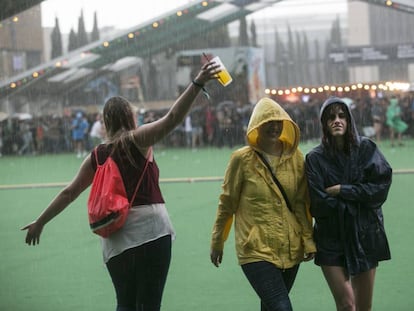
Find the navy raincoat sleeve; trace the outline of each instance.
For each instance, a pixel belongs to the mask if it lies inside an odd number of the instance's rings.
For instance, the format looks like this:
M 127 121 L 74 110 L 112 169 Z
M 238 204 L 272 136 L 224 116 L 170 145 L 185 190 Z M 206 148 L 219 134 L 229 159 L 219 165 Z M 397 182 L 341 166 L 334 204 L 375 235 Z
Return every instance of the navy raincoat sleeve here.
M 324 154 L 322 146 L 319 146 L 306 155 L 305 167 L 309 188 L 311 203 L 310 211 L 313 217 L 324 217 L 334 214 L 338 203 L 338 199 L 328 195 L 324 189 L 327 187 L 324 175 L 328 174 L 330 169 L 328 165 L 329 161 Z
M 341 184 L 341 189 L 339 197 L 345 200 L 359 202 L 362 208 L 380 208 L 387 198 L 388 192 L 390 188 L 392 179 L 392 169 L 391 167 L 383 155 L 371 140 L 363 138 L 358 149 L 356 162 L 357 162 L 356 172 L 352 173 L 357 179 L 351 184 Z
M 321 144 L 306 155 L 306 172 L 308 180 L 311 199 L 311 213 L 314 218 L 332 215 L 338 207 L 339 204 L 347 202 L 349 207 L 356 206 L 363 208 L 380 208 L 386 199 L 391 185 L 392 177 L 392 170 L 389 164 L 374 143 L 370 140 L 365 138 L 361 138 L 359 148 L 353 152 L 345 168 L 340 165 L 325 152 Z M 335 184 L 340 184 L 341 188 L 339 196 L 335 197 L 329 196 L 324 189 Z

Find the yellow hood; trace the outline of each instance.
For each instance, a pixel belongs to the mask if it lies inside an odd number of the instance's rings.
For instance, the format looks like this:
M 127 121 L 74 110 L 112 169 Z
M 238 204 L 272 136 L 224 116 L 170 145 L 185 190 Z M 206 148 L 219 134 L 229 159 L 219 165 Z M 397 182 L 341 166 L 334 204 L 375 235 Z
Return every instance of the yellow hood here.
M 270 98 L 262 98 L 256 105 L 250 118 L 246 135 L 248 144 L 255 149 L 259 149 L 257 145 L 258 132 L 258 128 L 263 124 L 270 121 L 283 121 L 283 130 L 279 138 L 284 144 L 285 149 L 284 154 L 290 154 L 295 151 L 298 146 L 300 138 L 300 131 L 298 126 L 281 106 Z

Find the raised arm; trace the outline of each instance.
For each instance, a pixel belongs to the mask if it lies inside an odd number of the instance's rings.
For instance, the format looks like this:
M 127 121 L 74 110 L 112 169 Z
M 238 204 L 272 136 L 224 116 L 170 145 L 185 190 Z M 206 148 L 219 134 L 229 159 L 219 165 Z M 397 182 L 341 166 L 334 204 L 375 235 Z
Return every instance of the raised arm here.
M 204 85 L 211 79 L 217 79 L 217 74 L 220 70 L 218 65 L 213 62 L 209 62 L 204 64 L 199 72 L 196 76 L 193 81 L 179 97 L 167 113 L 161 118 L 153 122 L 140 126 L 132 132 L 137 145 L 144 148 L 152 146 L 166 136 L 177 126 L 182 123 L 186 115 L 189 111 L 195 99 Z

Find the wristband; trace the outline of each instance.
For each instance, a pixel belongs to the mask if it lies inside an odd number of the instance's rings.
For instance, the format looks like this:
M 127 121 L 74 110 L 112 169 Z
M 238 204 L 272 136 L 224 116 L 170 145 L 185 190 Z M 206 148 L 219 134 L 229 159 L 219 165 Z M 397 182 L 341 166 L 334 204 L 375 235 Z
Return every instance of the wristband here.
M 198 82 L 194 80 L 192 80 L 192 83 L 196 86 L 200 88 L 204 88 L 204 85 L 199 83 L 200 82 Z
M 207 91 L 204 85 L 198 82 L 193 79 L 192 82 L 192 84 L 202 89 L 204 96 L 208 99 L 206 100 L 210 100 L 210 96 Z

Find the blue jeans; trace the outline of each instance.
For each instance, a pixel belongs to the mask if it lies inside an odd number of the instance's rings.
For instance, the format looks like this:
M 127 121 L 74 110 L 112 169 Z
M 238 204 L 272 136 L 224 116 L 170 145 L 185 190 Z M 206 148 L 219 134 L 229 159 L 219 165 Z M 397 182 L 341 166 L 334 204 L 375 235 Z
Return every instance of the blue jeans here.
M 297 265 L 291 268 L 282 270 L 278 268 L 273 264 L 265 261 L 256 262 L 242 265 L 242 269 L 247 278 L 261 300 L 261 311 L 293 311 L 292 306 L 290 301 L 289 294 L 294 282 L 298 271 L 299 265 Z
M 110 259 L 107 264 L 107 268 L 112 279 L 113 284 L 115 288 L 117 300 L 117 311 L 160 311 L 162 297 L 171 259 L 171 236 L 167 235 L 156 240 L 128 250 Z

